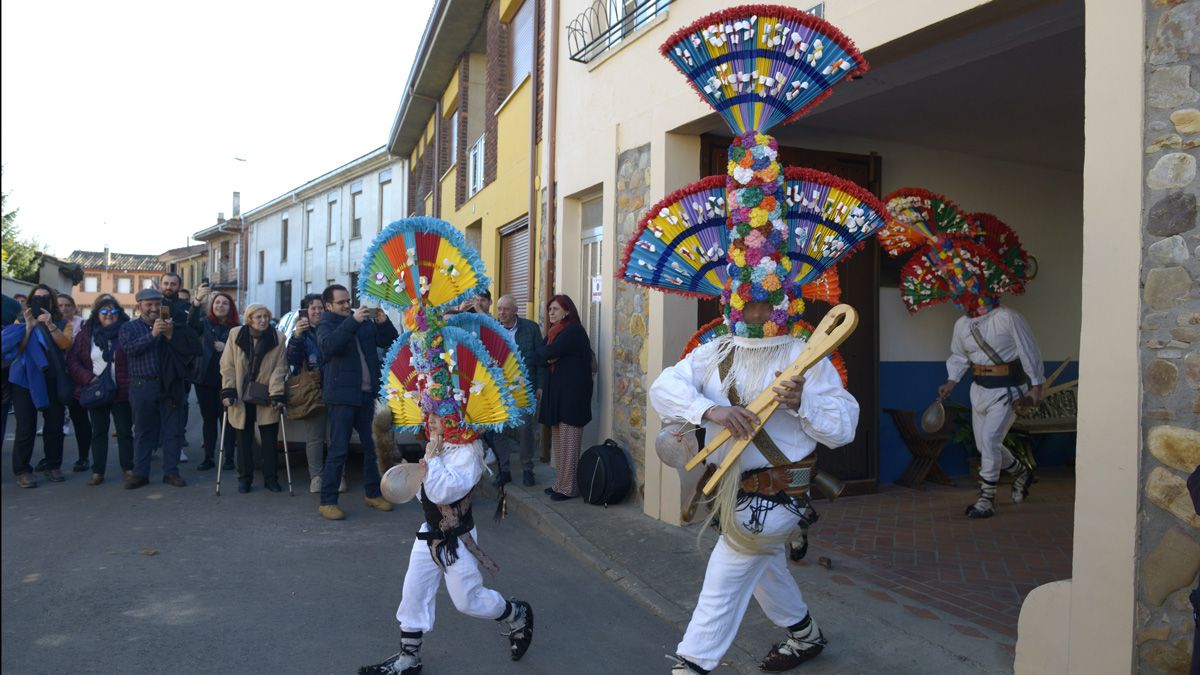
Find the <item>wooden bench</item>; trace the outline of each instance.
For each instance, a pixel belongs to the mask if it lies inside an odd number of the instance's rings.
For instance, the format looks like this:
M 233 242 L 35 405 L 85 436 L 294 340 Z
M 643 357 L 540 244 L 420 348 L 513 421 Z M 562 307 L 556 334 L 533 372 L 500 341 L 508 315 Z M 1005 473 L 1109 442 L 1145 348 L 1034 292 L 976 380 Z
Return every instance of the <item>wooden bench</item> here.
M 927 433 L 919 427 L 916 411 L 885 408 L 884 411 L 889 414 L 913 457 L 901 477 L 893 483 L 915 489 L 924 490 L 924 482 L 928 480 L 940 484 L 952 486 L 956 485 L 937 463 L 940 454 L 952 436 L 953 422 L 948 416 L 942 428 L 933 433 Z

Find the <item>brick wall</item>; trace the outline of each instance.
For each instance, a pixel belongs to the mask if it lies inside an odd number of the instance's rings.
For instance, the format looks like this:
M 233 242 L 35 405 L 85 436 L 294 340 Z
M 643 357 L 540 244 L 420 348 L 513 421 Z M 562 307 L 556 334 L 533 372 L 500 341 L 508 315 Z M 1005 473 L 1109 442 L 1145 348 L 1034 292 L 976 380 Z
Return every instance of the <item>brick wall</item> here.
M 499 12 L 499 3 L 492 3 L 488 11 L 487 22 L 487 59 L 485 121 L 484 187 L 495 180 L 497 171 L 497 149 L 498 133 L 496 112 L 509 93 L 509 46 L 508 25 L 500 21 Z
M 455 184 L 455 207 L 460 210 L 467 200 L 468 159 L 468 123 L 470 71 L 470 53 L 466 52 L 462 55 L 460 62 L 458 100 L 458 108 L 460 112 L 458 117 L 457 144 L 458 167 Z

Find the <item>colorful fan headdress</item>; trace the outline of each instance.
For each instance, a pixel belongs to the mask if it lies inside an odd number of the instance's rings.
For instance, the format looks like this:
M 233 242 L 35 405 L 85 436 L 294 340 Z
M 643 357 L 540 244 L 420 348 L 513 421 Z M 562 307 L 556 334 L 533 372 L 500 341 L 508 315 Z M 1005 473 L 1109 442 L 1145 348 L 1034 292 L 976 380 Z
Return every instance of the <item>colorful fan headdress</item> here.
M 883 206 L 872 194 L 852 183 L 819 171 L 780 167 L 776 140 L 765 133 L 776 125 L 797 119 L 829 95 L 834 83 L 867 71 L 866 61 L 848 38 L 826 21 L 792 7 L 755 5 L 738 7 L 705 16 L 673 34 L 660 49 L 688 79 L 702 99 L 720 114 L 736 135 L 729 149 L 727 176 L 705 178 L 670 195 L 649 209 L 628 244 L 617 276 L 624 281 L 684 295 L 721 299 L 727 333 L 745 337 L 767 337 L 791 334 L 809 297 L 837 303 L 839 291 L 834 265 L 886 223 Z M 770 319 L 762 325 L 749 325 L 742 314 L 746 304 L 763 301 L 772 307 Z
M 443 418 L 445 439 L 450 442 L 468 442 L 485 430 L 499 430 L 519 424 L 522 417 L 532 413 L 534 400 L 528 371 L 510 334 L 492 317 L 479 314 L 446 315 L 446 311 L 484 291 L 489 285 L 481 260 L 459 231 L 442 220 L 419 217 L 394 222 L 382 231 L 365 253 L 359 284 L 359 295 L 373 298 L 402 312 L 404 330 L 387 353 L 380 395 L 392 411 L 394 427 L 406 432 L 416 432 L 431 414 Z
M 891 257 L 909 256 L 901 269 L 900 280 L 901 297 L 910 313 L 940 302 L 950 301 L 972 316 L 982 315 L 997 305 L 999 295 L 1005 293 L 1022 294 L 1029 270 L 1028 257 L 1012 229 L 990 214 L 965 214 L 949 199 L 931 192 L 915 188 L 903 188 L 885 197 L 889 223 L 877 234 L 882 246 Z

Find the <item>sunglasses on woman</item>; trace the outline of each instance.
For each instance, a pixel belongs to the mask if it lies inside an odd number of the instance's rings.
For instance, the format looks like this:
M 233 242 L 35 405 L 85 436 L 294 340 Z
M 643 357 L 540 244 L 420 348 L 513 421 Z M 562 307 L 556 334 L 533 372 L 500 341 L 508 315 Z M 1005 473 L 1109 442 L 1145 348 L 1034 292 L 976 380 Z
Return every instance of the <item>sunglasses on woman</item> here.
M 100 309 L 98 313 L 103 316 L 114 315 L 119 314 L 120 310 L 113 308 L 103 308 L 105 309 Z

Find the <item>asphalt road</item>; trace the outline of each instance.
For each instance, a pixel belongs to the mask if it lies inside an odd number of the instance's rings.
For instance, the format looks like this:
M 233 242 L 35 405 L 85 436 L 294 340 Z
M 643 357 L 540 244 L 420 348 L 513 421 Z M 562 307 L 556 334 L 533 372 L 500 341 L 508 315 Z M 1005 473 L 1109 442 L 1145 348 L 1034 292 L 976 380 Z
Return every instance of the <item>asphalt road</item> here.
M 151 485 L 133 492 L 121 489 L 115 446 L 110 450 L 109 482 L 94 488 L 84 484 L 89 473 L 70 474 L 62 485 L 40 480 L 38 489 L 17 489 L 11 471 L 11 440 L 5 439 L 0 487 L 2 572 L 2 641 L 0 669 L 4 673 L 232 673 L 251 672 L 352 673 L 360 665 L 379 661 L 398 650 L 399 632 L 394 618 L 410 547 L 421 515 L 415 502 L 384 514 L 365 507 L 357 470 L 351 474 L 350 492 L 340 500 L 349 517 L 343 522 L 326 522 L 316 514 L 317 496 L 308 494 L 306 468 L 293 464 L 296 496 L 269 493 L 257 486 L 250 495 L 237 494 L 235 476 L 223 475 L 221 497 L 213 496 L 214 472 L 195 472 L 196 459 L 182 467 L 188 488 L 163 486 L 156 462 Z M 493 523 L 494 502 L 476 502 L 481 547 L 500 565 L 500 574 L 486 583 L 502 593 L 531 601 L 536 617 L 534 643 L 521 662 L 512 663 L 498 624 L 459 615 L 443 589 L 438 595 L 437 627 L 424 638 L 424 673 L 540 674 L 663 673 L 679 636 L 669 625 L 516 518 Z M 74 439 L 67 438 L 66 470 L 76 457 Z M 41 457 L 39 438 L 34 460 Z

